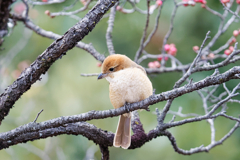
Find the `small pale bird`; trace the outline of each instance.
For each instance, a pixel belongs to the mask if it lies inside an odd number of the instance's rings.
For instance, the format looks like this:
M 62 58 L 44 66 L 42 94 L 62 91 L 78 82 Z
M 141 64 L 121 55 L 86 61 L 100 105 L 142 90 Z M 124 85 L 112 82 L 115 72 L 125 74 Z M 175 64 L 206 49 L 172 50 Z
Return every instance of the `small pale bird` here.
M 114 108 L 119 108 L 123 106 L 127 103 L 132 103 L 140 101 L 145 99 L 152 95 L 153 91 L 152 83 L 147 76 L 145 69 L 131 60 L 131 59 L 124 55 L 115 54 L 107 57 L 104 61 L 101 69 L 102 73 L 98 77 L 98 79 L 106 78 L 109 83 L 109 94 L 110 100 Z M 113 146 L 117 147 L 121 147 L 126 149 L 130 146 L 131 142 L 131 113 L 127 113 L 120 116 L 115 136 Z

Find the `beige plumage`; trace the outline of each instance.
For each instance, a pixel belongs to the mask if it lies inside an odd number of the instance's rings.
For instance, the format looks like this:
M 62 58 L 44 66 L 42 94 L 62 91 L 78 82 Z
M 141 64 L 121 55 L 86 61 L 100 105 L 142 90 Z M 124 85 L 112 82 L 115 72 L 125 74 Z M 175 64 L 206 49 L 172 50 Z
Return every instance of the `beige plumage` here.
M 109 83 L 110 83 L 109 88 L 109 94 L 110 100 L 114 108 L 122 107 L 126 103 L 132 103 L 140 101 L 145 99 L 152 95 L 152 83 L 148 78 L 144 69 L 144 68 L 134 62 L 126 56 L 118 54 L 114 54 L 107 57 L 104 61 L 102 65 L 102 73 L 98 77 L 98 79 L 106 78 Z M 114 139 L 113 145 L 116 147 L 120 147 L 126 149 L 130 146 L 131 142 L 131 113 L 126 113 L 128 114 L 121 115 L 118 124 L 117 130 Z

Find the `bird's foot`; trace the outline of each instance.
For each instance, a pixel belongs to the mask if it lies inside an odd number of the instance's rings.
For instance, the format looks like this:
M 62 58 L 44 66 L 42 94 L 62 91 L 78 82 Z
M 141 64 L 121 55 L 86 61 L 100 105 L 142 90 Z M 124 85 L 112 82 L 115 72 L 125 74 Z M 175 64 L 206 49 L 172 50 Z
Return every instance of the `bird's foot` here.
M 149 105 L 145 110 L 149 112 L 150 112 Z
M 128 112 L 130 112 L 130 103 L 126 102 L 124 105 L 125 110 Z

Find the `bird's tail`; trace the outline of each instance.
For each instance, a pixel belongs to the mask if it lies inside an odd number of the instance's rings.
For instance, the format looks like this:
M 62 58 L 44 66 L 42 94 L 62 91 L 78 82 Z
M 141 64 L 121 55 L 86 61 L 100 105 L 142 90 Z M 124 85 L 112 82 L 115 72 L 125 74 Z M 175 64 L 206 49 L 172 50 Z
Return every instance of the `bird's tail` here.
M 125 149 L 126 149 L 130 146 L 131 142 L 131 113 L 126 114 L 122 115 L 121 115 L 119 119 L 117 130 L 115 134 L 114 141 L 113 145 L 115 146 L 113 147 L 120 147 L 120 146 Z

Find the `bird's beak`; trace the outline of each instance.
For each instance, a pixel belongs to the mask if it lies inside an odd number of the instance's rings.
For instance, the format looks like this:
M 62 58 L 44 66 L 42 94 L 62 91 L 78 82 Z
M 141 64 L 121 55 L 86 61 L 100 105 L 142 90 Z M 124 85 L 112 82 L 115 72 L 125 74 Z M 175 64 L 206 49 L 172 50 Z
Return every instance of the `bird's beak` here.
M 107 73 L 100 73 L 97 79 L 98 79 L 98 80 L 106 77 L 107 75 Z

